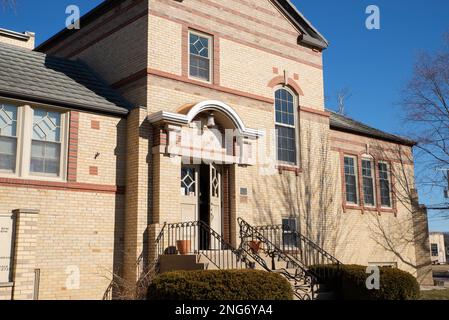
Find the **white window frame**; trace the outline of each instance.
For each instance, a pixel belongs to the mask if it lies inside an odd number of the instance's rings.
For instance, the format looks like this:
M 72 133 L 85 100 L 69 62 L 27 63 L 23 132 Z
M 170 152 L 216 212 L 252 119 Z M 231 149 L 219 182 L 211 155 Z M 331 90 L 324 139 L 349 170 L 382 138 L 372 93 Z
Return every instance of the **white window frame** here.
M 345 154 L 344 156 L 343 154 L 343 176 L 345 187 L 345 192 L 344 196 L 345 202 L 347 205 L 354 206 L 359 206 L 360 204 L 361 199 L 359 189 L 359 182 L 360 184 L 359 177 L 359 167 L 358 158 L 357 156 Z M 354 168 L 356 196 L 356 202 L 349 202 L 347 199 L 347 190 L 346 181 L 345 164 L 344 162 L 345 158 L 352 158 L 354 161 Z
M 188 49 L 188 75 L 189 79 L 190 79 L 207 83 L 211 84 L 213 83 L 214 69 L 213 71 L 214 63 L 214 37 L 211 35 L 194 30 L 189 30 L 188 33 L 187 41 L 188 41 L 187 45 Z M 209 61 L 209 80 L 206 80 L 199 77 L 192 76 L 190 73 L 191 59 L 190 42 L 190 38 L 191 34 L 206 38 L 209 40 L 209 53 L 208 57 Z
M 12 172 L 8 170 L 1 170 L 0 168 L 0 176 L 12 178 L 17 177 L 18 173 L 20 169 L 20 164 L 19 162 L 22 138 L 22 128 L 22 121 L 23 117 L 22 112 L 22 108 L 18 105 L 17 104 L 6 101 L 0 101 L 0 104 L 6 105 L 13 106 L 17 108 L 17 115 L 16 138 L 16 157 L 15 168 L 13 172 Z
M 299 100 L 297 94 L 287 86 L 278 86 L 274 88 L 274 102 L 273 106 L 274 114 L 275 133 L 275 137 L 276 163 L 282 166 L 295 167 L 295 168 L 300 166 L 300 160 L 299 137 L 300 139 L 299 132 L 299 117 L 297 109 L 299 105 Z M 289 128 L 293 128 L 295 132 L 295 157 L 296 155 L 295 163 L 283 161 L 279 160 L 278 153 L 278 137 L 276 129 L 276 126 L 281 126 Z M 295 125 L 293 126 L 276 122 L 276 97 L 275 95 L 277 91 L 282 89 L 288 91 L 293 97 L 293 109 L 294 119 Z
M 0 177 L 12 178 L 30 180 L 34 180 L 54 182 L 63 182 L 67 181 L 68 150 L 69 130 L 69 112 L 66 110 L 49 106 L 33 104 L 32 106 L 27 104 L 19 103 L 16 101 L 1 101 L 0 103 L 12 105 L 18 107 L 17 140 L 16 165 L 16 169 L 14 173 L 7 171 L 0 171 Z M 60 171 L 58 176 L 54 176 L 43 174 L 32 173 L 30 169 L 31 163 L 31 150 L 32 140 L 33 118 L 33 109 L 41 109 L 61 113 L 61 140 L 60 163 Z
M 362 183 L 363 200 L 364 206 L 365 206 L 369 208 L 375 208 L 377 205 L 377 201 L 376 196 L 377 198 L 376 185 L 377 187 L 376 180 L 376 164 L 373 158 L 371 157 L 364 156 L 361 160 L 361 166 L 360 171 L 361 169 Z M 374 204 L 367 204 L 365 201 L 365 186 L 363 178 L 364 178 L 363 173 L 363 161 L 369 161 L 371 164 L 371 172 L 372 176 L 370 177 L 372 178 L 373 196 Z
M 392 168 L 390 163 L 386 161 L 378 161 L 377 170 L 378 170 L 378 174 L 379 194 L 380 203 L 379 204 L 381 208 L 388 209 L 392 209 L 393 207 L 393 193 L 391 172 Z M 382 194 L 380 178 L 380 172 L 379 168 L 378 168 L 380 164 L 385 164 L 387 167 L 387 171 L 389 187 L 390 206 L 384 206 L 382 203 Z

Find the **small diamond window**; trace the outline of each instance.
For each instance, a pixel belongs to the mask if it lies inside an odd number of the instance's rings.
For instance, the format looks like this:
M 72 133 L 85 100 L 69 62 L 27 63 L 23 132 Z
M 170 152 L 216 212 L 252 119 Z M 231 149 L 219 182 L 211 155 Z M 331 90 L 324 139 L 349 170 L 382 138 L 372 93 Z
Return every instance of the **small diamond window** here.
M 181 169 L 181 189 L 182 195 L 189 196 L 195 196 L 196 194 L 196 173 L 194 168 L 190 168 L 186 167 Z
M 212 168 L 212 175 L 211 179 L 212 191 L 212 196 L 218 198 L 219 196 L 220 187 L 219 182 L 219 176 L 218 171 L 214 168 Z

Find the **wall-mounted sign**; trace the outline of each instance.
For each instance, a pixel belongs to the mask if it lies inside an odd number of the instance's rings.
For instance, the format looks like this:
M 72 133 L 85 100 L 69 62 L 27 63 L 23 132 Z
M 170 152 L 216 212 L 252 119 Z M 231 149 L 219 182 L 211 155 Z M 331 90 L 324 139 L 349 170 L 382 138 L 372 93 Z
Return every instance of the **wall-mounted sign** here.
M 12 262 L 12 248 L 13 226 L 13 219 L 12 215 L 8 214 L 9 215 L 0 214 L 0 283 L 8 283 L 12 280 L 10 278 Z

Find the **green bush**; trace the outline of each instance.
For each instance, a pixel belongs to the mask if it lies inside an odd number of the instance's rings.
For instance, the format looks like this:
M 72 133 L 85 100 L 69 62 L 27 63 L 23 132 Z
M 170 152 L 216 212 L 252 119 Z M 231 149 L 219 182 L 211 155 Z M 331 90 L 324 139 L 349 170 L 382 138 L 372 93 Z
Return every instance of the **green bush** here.
M 151 300 L 293 300 L 293 291 L 289 282 L 279 274 L 262 271 L 252 270 L 229 270 L 225 271 L 205 270 L 199 271 L 181 271 L 164 273 L 155 278 L 150 285 L 148 289 L 148 299 Z
M 420 294 L 420 289 L 417 280 L 410 274 L 404 271 L 398 269 L 385 267 L 380 268 L 380 290 L 368 290 L 366 287 L 366 281 L 369 275 L 366 272 L 367 267 L 356 265 L 333 266 L 320 265 L 311 267 L 312 272 L 316 274 L 320 282 L 336 291 L 338 298 L 346 300 L 414 300 L 419 298 Z

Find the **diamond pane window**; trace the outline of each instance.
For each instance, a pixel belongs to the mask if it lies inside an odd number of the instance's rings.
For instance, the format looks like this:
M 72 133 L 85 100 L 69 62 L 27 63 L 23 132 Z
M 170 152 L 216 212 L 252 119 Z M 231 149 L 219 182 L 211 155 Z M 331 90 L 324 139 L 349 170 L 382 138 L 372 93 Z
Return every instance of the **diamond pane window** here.
M 198 34 L 191 32 L 189 36 L 189 59 L 190 57 L 189 73 L 191 77 L 198 78 L 202 80 L 209 81 L 211 80 L 211 38 L 206 36 L 202 36 Z
M 16 106 L 0 104 L 0 171 L 5 171 L 14 173 L 16 169 L 17 141 L 17 129 L 18 109 Z
M 183 167 L 181 170 L 181 191 L 182 195 L 187 196 L 196 196 L 196 170 L 193 168 L 187 167 Z
M 296 164 L 297 160 L 296 141 L 296 133 L 294 105 L 294 97 L 287 89 L 280 89 L 275 92 L 276 133 L 277 135 L 277 155 L 278 161 L 284 162 L 290 164 Z
M 34 109 L 32 139 L 30 173 L 35 174 L 54 176 L 60 176 L 61 145 L 61 121 L 62 117 L 61 113 L 38 109 Z

